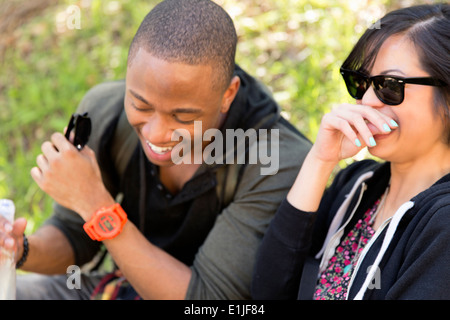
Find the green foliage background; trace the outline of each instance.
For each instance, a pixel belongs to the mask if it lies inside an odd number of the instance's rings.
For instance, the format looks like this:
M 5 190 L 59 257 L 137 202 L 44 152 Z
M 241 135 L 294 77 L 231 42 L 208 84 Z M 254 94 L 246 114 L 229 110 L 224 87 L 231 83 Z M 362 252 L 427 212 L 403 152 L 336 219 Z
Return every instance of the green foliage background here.
M 151 0 L 142 1 L 70 0 L 61 1 L 39 0 L 47 6 L 15 24 L 13 30 L 0 29 L 0 151 L 0 198 L 12 198 L 16 204 L 16 216 L 24 216 L 29 218 L 27 233 L 34 231 L 51 212 L 52 200 L 37 187 L 29 173 L 40 150 L 40 146 L 55 131 L 61 131 L 86 91 L 94 85 L 107 80 L 119 79 L 125 76 L 128 47 L 134 34 L 145 15 L 159 1 Z M 313 141 L 322 115 L 332 108 L 333 104 L 350 101 L 338 71 L 340 65 L 362 32 L 389 10 L 427 1 L 353 0 L 215 0 L 233 17 L 239 36 L 237 59 L 238 64 L 265 83 L 270 88 L 283 110 L 283 114 Z M 68 10 L 72 4 L 80 9 L 80 29 L 73 29 L 73 11 Z M 6 0 L 17 5 L 18 10 L 31 3 L 40 1 Z M 8 2 L 0 0 L 0 11 Z

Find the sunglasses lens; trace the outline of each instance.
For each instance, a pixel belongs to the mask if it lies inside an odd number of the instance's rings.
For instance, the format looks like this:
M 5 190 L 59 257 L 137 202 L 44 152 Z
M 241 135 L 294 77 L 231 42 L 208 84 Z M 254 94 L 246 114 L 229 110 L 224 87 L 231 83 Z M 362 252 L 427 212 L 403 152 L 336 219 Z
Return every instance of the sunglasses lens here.
M 375 93 L 380 100 L 384 103 L 390 105 L 396 105 L 400 104 L 403 100 L 404 91 L 404 87 L 402 83 L 400 83 L 397 79 L 384 76 L 377 76 L 372 78 L 372 81 L 374 88 Z
M 367 90 L 367 81 L 365 77 L 355 72 L 349 71 L 344 71 L 342 74 L 347 87 L 347 89 L 349 93 L 353 98 L 358 99 L 362 99 L 362 98 L 364 94 Z
M 88 140 L 91 132 L 91 120 L 87 117 L 79 117 L 77 122 L 74 143 L 75 146 L 80 149 L 84 147 Z
M 72 131 L 74 128 L 75 123 L 74 122 L 74 115 L 72 115 L 67 127 L 66 134 L 65 132 L 65 136 L 69 141 L 70 139 L 70 135 Z

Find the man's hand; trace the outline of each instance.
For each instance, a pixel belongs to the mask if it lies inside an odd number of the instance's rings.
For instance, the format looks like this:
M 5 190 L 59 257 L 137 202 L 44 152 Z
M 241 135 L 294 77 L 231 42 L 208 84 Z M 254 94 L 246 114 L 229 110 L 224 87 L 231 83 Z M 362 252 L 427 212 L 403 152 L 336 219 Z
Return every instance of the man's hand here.
M 101 176 L 100 170 L 97 162 L 93 150 L 86 146 L 79 152 L 61 133 L 54 133 L 51 137 L 51 141 L 47 141 L 43 143 L 41 148 L 42 152 L 37 158 L 37 167 L 31 168 L 31 175 L 41 189 L 52 197 L 58 203 L 70 209 L 76 211 L 85 220 L 89 220 L 92 214 L 101 207 L 111 205 L 114 201 L 104 186 Z

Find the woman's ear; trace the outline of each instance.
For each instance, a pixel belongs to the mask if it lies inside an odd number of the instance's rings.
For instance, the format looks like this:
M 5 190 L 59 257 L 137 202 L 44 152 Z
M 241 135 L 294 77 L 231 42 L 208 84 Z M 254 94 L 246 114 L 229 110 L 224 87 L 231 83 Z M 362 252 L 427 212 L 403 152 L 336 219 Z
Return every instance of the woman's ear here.
M 234 76 L 231 80 L 229 85 L 224 94 L 222 100 L 221 113 L 227 113 L 229 109 L 239 90 L 240 84 L 240 79 L 238 76 Z

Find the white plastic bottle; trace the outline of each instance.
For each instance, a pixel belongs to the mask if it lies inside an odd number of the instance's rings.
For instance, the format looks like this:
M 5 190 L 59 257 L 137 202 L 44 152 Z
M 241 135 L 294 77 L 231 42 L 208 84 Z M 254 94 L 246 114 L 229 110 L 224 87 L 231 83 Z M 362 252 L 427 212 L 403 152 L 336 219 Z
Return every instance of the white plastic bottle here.
M 16 296 L 16 272 L 14 255 L 14 251 L 4 249 L 3 247 L 0 247 L 0 300 L 15 300 Z M 14 220 L 15 208 L 13 201 L 6 199 L 0 199 L 0 215 L 4 217 L 12 224 Z

